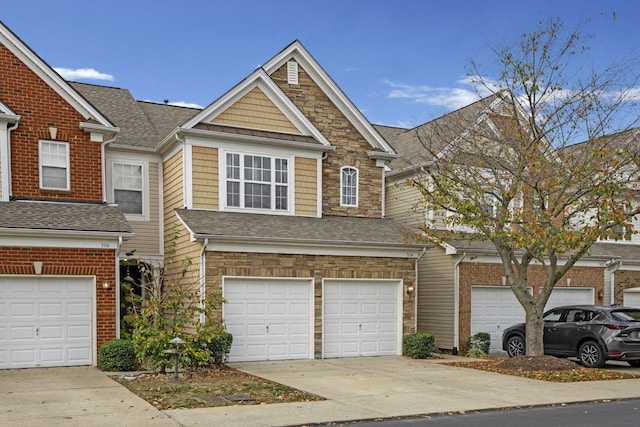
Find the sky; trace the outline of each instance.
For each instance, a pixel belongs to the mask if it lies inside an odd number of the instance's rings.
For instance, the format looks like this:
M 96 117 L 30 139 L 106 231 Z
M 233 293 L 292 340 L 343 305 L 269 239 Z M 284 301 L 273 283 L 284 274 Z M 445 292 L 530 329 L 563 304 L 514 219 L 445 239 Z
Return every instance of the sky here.
M 569 30 L 586 21 L 584 32 L 592 35 L 590 55 L 598 65 L 609 64 L 640 53 L 640 2 L 632 0 L 251 0 L 22 0 L 0 11 L 0 20 L 66 79 L 128 89 L 135 99 L 201 107 L 207 106 L 295 40 L 299 40 L 371 123 L 411 128 L 478 99 L 467 79 L 471 59 L 489 71 L 495 60 L 495 50 L 517 43 L 521 34 L 537 29 L 541 21 L 558 17 Z

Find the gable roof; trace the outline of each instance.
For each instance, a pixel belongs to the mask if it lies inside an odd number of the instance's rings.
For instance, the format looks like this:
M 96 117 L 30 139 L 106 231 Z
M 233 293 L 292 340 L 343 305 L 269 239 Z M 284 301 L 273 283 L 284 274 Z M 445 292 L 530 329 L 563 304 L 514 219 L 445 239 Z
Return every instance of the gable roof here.
M 293 59 L 300 64 L 313 80 L 341 112 L 363 136 L 373 149 L 382 151 L 391 155 L 397 154 L 394 149 L 378 132 L 375 128 L 364 116 L 320 65 L 304 47 L 299 40 L 295 40 L 263 65 L 262 68 L 270 75 L 291 59 Z
M 254 88 L 259 88 L 262 92 L 302 134 L 313 136 L 316 141 L 325 146 L 329 147 L 332 145 L 317 128 L 313 124 L 282 91 L 265 72 L 263 69 L 257 69 L 245 79 L 197 114 L 182 125 L 180 129 L 192 129 L 201 123 L 209 123 Z
M 428 151 L 440 153 L 446 148 L 448 142 L 453 141 L 465 132 L 477 126 L 479 122 L 486 119 L 486 115 L 494 103 L 500 100 L 500 93 L 498 92 L 445 115 L 410 129 L 399 128 L 379 125 L 374 125 L 385 137 L 398 152 L 399 158 L 392 161 L 389 165 L 393 172 L 400 172 L 407 169 L 411 170 L 417 167 L 426 165 L 435 159 Z M 429 144 L 429 151 L 423 144 Z
M 89 123 L 91 128 L 95 128 L 96 126 L 108 128 L 109 131 L 114 132 L 118 131 L 106 117 L 89 102 L 85 99 L 76 91 L 56 72 L 7 27 L 0 20 L 0 42 L 19 59 L 32 71 L 45 82 L 60 96 L 88 121 L 96 123 Z

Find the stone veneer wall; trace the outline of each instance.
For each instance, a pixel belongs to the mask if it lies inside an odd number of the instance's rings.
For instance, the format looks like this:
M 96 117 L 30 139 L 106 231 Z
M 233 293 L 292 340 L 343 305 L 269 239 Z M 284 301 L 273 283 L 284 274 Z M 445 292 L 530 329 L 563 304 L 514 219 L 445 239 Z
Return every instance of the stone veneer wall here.
M 401 258 L 347 257 L 253 253 L 207 252 L 206 256 L 207 262 L 206 274 L 207 292 L 222 292 L 222 276 L 257 277 L 293 277 L 314 279 L 315 322 L 314 329 L 315 357 L 319 358 L 322 354 L 322 279 L 402 279 L 404 287 L 415 286 L 415 271 L 414 260 Z M 415 318 L 415 294 L 409 295 L 403 291 L 403 335 L 414 332 Z

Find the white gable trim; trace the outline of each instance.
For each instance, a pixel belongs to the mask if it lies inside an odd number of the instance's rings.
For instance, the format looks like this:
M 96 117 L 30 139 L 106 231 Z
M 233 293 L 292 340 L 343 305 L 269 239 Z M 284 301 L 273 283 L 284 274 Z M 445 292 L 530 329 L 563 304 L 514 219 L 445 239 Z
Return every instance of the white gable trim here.
M 292 58 L 296 60 L 328 97 L 363 136 L 373 149 L 380 149 L 391 154 L 396 154 L 395 151 L 373 127 L 364 116 L 303 46 L 297 39 L 286 48 L 266 63 L 262 68 L 270 75 Z
M 29 68 L 86 119 L 94 119 L 100 124 L 107 127 L 113 127 L 112 123 L 81 96 L 58 74 L 32 50 L 5 26 L 0 21 L 0 42 L 5 46 Z
M 202 122 L 209 123 L 244 96 L 256 87 L 260 89 L 301 133 L 305 135 L 311 135 L 323 145 L 330 146 L 331 144 L 324 136 L 284 93 L 262 69 L 258 69 L 237 85 L 184 124 L 181 128 L 190 129 Z

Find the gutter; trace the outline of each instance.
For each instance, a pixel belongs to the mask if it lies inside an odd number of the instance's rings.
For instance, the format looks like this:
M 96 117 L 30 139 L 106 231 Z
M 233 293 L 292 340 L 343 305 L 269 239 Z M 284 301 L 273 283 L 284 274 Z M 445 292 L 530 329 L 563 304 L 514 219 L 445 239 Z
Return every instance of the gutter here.
M 459 277 L 459 266 L 468 254 L 464 251 L 460 258 L 455 262 L 454 267 L 454 347 L 452 350 L 454 355 L 458 355 L 459 341 L 459 311 L 460 313 L 459 304 L 459 292 L 460 288 Z

